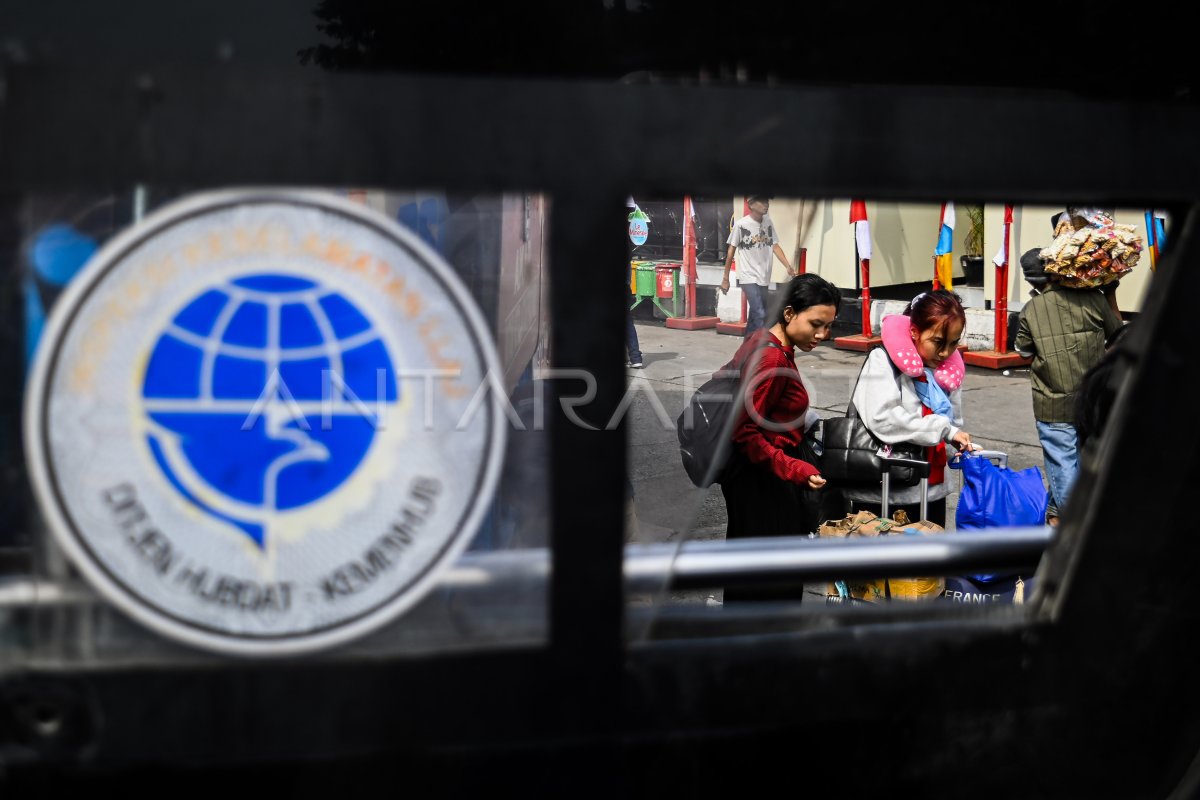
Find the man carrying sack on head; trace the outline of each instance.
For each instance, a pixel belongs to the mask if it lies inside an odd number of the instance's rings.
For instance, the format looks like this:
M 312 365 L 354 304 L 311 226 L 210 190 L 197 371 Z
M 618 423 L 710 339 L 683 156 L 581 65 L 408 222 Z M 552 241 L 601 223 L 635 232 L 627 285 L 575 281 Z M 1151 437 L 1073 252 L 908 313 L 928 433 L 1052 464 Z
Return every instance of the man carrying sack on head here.
M 1116 312 L 1116 281 L 1105 284 L 1103 288 L 1070 288 L 1062 284 L 1058 276 L 1045 270 L 1040 247 L 1025 252 L 1019 260 L 1027 282 L 1032 286 L 1031 298 L 1021 310 L 1014 348 L 1023 356 L 1032 358 L 1031 377 L 1035 423 L 1043 450 L 1045 471 L 1050 485 L 1051 502 L 1047 514 L 1047 524 L 1056 525 L 1060 512 L 1065 506 L 1078 471 L 1078 436 L 1074 423 L 1075 396 L 1084 374 L 1104 356 L 1106 339 L 1124 324 Z

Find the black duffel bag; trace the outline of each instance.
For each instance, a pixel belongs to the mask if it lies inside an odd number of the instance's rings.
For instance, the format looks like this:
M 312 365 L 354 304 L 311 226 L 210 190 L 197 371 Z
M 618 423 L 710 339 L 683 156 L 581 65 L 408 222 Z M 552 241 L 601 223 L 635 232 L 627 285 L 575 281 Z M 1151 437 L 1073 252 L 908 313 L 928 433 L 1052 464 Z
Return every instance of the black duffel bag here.
M 859 416 L 854 404 L 849 402 L 846 416 L 823 419 L 823 452 L 821 458 L 822 475 L 838 487 L 873 487 L 879 485 L 885 467 L 878 452 L 886 445 L 873 435 Z M 910 467 L 891 467 L 890 484 L 893 488 L 917 485 L 921 477 Z M 891 445 L 891 456 L 925 461 L 925 448 L 919 445 L 905 443 Z M 858 378 L 860 379 L 866 364 L 865 359 Z M 895 376 L 896 369 L 889 359 L 889 363 Z
M 828 418 L 823 421 L 823 452 L 821 456 L 821 475 L 839 487 L 878 486 L 885 467 L 878 453 L 885 445 L 869 431 L 851 402 L 848 406 L 846 416 Z M 909 467 L 893 467 L 890 472 L 892 488 L 916 485 L 920 479 L 915 470 Z M 920 460 L 926 459 L 923 446 L 907 444 L 891 445 L 891 456 Z

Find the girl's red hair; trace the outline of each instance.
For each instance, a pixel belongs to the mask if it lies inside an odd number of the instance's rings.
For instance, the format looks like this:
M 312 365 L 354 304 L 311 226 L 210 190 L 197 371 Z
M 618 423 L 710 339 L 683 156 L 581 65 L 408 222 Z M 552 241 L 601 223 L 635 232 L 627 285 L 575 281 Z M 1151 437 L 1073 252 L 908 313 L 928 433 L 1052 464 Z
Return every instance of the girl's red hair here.
M 966 320 L 960 296 L 954 292 L 946 290 L 936 290 L 936 291 L 921 293 L 911 301 L 904 314 L 910 317 L 913 326 L 922 332 L 934 328 L 942 328 L 952 320 L 956 320 L 965 326 Z

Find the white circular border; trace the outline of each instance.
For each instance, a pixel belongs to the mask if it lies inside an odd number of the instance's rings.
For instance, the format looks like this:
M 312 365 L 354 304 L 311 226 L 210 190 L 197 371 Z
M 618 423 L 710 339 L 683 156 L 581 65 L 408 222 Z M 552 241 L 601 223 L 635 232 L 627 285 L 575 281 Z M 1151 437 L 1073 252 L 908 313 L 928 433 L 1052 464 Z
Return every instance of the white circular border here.
M 27 470 L 40 508 L 58 544 L 91 585 L 110 602 L 147 627 L 171 639 L 214 652 L 244 656 L 289 656 L 315 652 L 353 641 L 383 627 L 425 597 L 468 544 L 483 519 L 498 484 L 506 440 L 505 420 L 494 394 L 486 407 L 493 417 L 491 438 L 485 456 L 488 460 L 480 480 L 480 491 L 449 545 L 403 595 L 345 624 L 313 634 L 302 634 L 263 641 L 221 635 L 180 624 L 130 595 L 99 567 L 78 540 L 52 489 L 48 456 L 42 449 L 43 400 L 49 384 L 51 356 L 75 312 L 117 258 L 183 218 L 193 218 L 213 208 L 263 203 L 312 207 L 346 216 L 397 240 L 437 276 L 463 314 L 483 359 L 484 374 L 502 374 L 493 337 L 476 302 L 442 256 L 415 235 L 380 213 L 335 195 L 320 192 L 271 188 L 247 188 L 200 193 L 167 205 L 107 242 L 67 287 L 54 306 L 41 337 L 24 396 L 24 432 Z

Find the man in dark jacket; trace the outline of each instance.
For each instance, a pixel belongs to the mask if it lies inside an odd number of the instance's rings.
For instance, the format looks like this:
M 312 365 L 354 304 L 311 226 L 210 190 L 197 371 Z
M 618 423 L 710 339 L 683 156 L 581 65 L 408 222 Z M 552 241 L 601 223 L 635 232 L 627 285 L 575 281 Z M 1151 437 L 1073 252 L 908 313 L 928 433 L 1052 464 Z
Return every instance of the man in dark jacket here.
M 1050 484 L 1051 502 L 1048 522 L 1054 525 L 1059 512 L 1065 505 L 1078 471 L 1078 437 L 1075 425 L 1075 396 L 1085 373 L 1104 356 L 1106 339 L 1123 325 L 1116 308 L 1116 281 L 1108 284 L 1102 289 L 1072 289 L 1059 284 L 1055 275 L 1045 272 L 1037 247 L 1023 254 L 1020 261 L 1026 280 L 1035 288 L 1020 314 L 1015 348 L 1022 356 L 1032 357 L 1031 380 L 1035 421 L 1044 456 L 1045 471 Z

